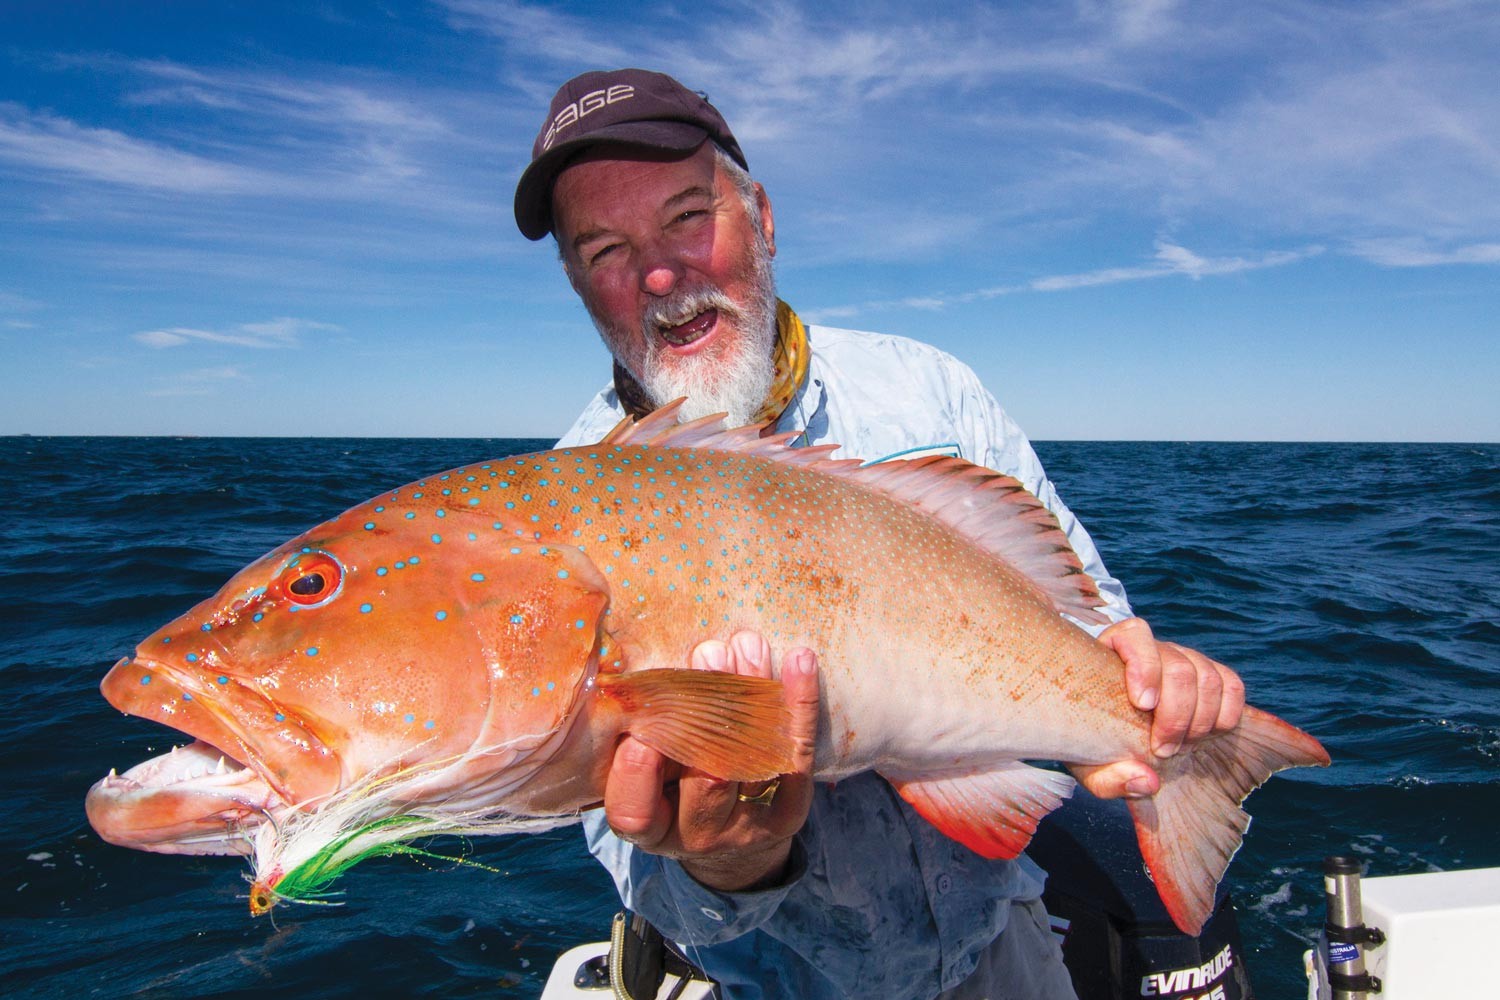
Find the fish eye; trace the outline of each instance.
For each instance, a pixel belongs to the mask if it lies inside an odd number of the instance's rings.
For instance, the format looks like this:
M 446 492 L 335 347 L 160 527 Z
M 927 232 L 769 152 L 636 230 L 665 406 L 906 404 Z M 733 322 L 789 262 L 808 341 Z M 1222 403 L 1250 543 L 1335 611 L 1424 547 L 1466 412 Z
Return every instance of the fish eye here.
M 339 594 L 343 579 L 343 569 L 340 563 L 328 553 L 319 551 L 304 554 L 295 559 L 283 571 L 280 583 L 281 592 L 294 604 L 306 607 L 315 607 L 323 604 Z
M 288 592 L 297 596 L 317 596 L 325 589 L 326 583 L 322 574 L 314 572 L 292 580 L 288 585 Z

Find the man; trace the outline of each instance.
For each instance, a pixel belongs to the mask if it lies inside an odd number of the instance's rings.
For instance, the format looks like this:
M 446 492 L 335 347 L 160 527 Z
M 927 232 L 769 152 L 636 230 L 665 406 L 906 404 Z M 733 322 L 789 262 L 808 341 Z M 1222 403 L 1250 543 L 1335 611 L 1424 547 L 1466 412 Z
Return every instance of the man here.
M 532 240 L 553 233 L 567 275 L 615 359 L 615 382 L 593 400 L 559 446 L 596 441 L 619 419 L 685 396 L 684 417 L 727 411 L 731 424 L 765 422 L 802 433 L 806 443 L 839 442 L 843 455 L 875 460 L 941 449 L 1015 476 L 1037 493 L 1058 518 L 1116 622 L 1098 636 L 1125 659 L 1130 700 L 1155 713 L 1153 749 L 1168 757 L 1184 742 L 1236 725 L 1244 699 L 1235 674 L 1196 652 L 1158 641 L 1130 611 L 1122 587 L 1106 571 L 1087 533 L 1058 498 L 1026 439 L 967 367 L 930 347 L 900 338 L 805 326 L 776 295 L 770 264 L 776 248 L 771 204 L 724 120 L 706 99 L 661 74 L 622 70 L 581 75 L 563 86 L 554 99 L 514 198 L 518 226 Z M 590 848 L 611 872 L 626 903 L 682 943 L 733 997 L 1069 997 L 1073 994 L 1038 901 L 1043 875 L 1027 859 L 988 862 L 935 831 L 873 773 L 813 789 L 809 749 L 795 774 L 749 788 L 684 770 L 631 738 L 617 748 L 602 810 L 585 819 Z M 800 741 L 809 747 L 816 723 L 817 681 L 810 651 L 783 651 L 782 679 Z M 758 635 L 742 634 L 698 647 L 693 665 L 769 676 L 772 653 Z M 1134 761 L 1083 771 L 1087 788 L 1107 797 L 1150 794 L 1158 786 L 1154 770 Z

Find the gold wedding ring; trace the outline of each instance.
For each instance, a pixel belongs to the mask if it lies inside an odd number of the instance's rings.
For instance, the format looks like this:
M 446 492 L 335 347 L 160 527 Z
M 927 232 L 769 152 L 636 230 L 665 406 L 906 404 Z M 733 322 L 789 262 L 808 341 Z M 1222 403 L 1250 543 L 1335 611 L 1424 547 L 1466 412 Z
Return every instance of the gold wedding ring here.
M 764 789 L 752 796 L 740 792 L 737 796 L 739 801 L 764 806 L 770 806 L 779 788 L 780 778 L 778 777 L 771 780 Z

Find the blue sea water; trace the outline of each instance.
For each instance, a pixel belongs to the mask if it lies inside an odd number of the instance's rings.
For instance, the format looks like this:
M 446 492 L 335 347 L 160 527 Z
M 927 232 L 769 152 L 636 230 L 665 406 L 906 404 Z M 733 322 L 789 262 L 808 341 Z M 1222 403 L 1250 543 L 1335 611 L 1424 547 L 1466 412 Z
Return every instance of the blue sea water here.
M 0 566 L 0 779 L 6 807 L 0 826 L 0 993 L 41 997 L 536 996 L 555 955 L 574 944 L 604 936 L 616 901 L 574 829 L 473 842 L 471 855 L 502 873 L 402 858 L 369 861 L 342 879 L 343 907 L 279 907 L 274 921 L 247 916 L 243 861 L 139 854 L 103 844 L 84 821 L 86 789 L 112 767 L 124 768 L 173 744 L 171 731 L 115 712 L 98 694 L 98 681 L 139 639 L 201 599 L 252 558 L 369 495 L 444 468 L 547 446 L 545 441 L 512 440 L 0 438 L 0 508 L 6 546 Z M 1247 802 L 1256 821 L 1230 871 L 1253 981 L 1262 997 L 1300 996 L 1300 955 L 1323 920 L 1319 862 L 1326 853 L 1354 852 L 1378 875 L 1500 864 L 1500 445 L 1043 442 L 1037 446 L 1050 474 L 1158 634 L 1203 649 L 1242 672 L 1254 702 L 1322 738 L 1335 765 L 1276 777 Z

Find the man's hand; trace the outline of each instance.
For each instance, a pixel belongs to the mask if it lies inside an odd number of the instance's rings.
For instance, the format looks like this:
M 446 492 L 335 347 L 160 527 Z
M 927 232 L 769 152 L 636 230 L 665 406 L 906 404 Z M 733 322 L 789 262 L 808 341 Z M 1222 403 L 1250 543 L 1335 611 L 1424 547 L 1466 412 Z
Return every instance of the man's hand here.
M 1125 662 L 1127 695 L 1132 704 L 1144 711 L 1154 711 L 1150 748 L 1159 759 L 1172 756 L 1187 742 L 1233 729 L 1238 723 L 1245 703 L 1243 682 L 1234 671 L 1196 651 L 1174 643 L 1156 641 L 1148 624 L 1140 618 L 1130 618 L 1111 625 L 1100 634 L 1097 640 L 1114 651 Z M 1072 769 L 1090 792 L 1102 798 L 1140 797 L 1156 793 L 1160 778 L 1151 767 L 1136 761 L 1121 761 L 1113 764 Z
M 808 649 L 794 649 L 784 656 L 781 679 L 791 718 L 797 769 L 778 778 L 768 802 L 744 801 L 766 790 L 768 783 L 738 784 L 683 767 L 628 735 L 618 746 L 606 783 L 604 803 L 607 822 L 620 837 L 651 853 L 676 858 L 691 876 L 708 887 L 722 891 L 743 890 L 777 882 L 784 873 L 793 837 L 806 821 L 812 798 L 811 774 L 817 725 L 819 695 L 815 657 Z M 743 631 L 726 643 L 712 639 L 697 646 L 692 653 L 692 667 L 770 678 L 772 674 L 771 650 L 762 636 Z

